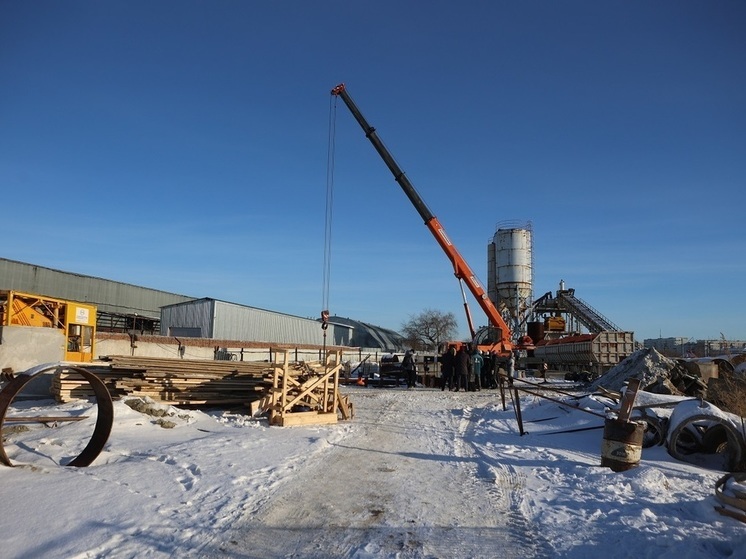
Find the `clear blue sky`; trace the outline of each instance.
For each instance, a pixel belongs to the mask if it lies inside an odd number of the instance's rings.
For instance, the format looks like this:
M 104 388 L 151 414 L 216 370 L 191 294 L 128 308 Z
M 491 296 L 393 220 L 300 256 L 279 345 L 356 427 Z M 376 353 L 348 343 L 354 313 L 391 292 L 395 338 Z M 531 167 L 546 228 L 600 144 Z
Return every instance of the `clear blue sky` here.
M 735 1 L 463 1 L 89 1 L 0 1 L 0 164 L 2 257 L 198 297 L 211 297 L 315 319 L 321 310 L 330 89 L 342 81 L 470 265 L 486 284 L 487 244 L 501 220 L 531 221 L 534 229 L 535 297 L 556 290 L 561 279 L 588 303 L 640 340 L 659 336 L 746 339 L 746 204 L 746 3 Z M 394 329 L 426 308 L 455 312 L 466 335 L 459 288 L 449 263 L 341 101 L 337 109 L 330 312 Z M 477 326 L 487 322 L 472 300 Z

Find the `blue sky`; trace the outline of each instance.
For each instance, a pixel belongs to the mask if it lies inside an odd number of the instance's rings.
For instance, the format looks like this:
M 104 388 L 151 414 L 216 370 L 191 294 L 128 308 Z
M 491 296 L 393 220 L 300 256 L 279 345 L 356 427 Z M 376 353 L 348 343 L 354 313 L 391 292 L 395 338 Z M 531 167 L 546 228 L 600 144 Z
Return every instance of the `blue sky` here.
M 358 1 L 0 1 L 0 185 L 4 194 L 1 257 L 198 297 L 211 297 L 315 319 L 322 308 L 325 203 L 331 88 L 342 82 L 471 266 L 486 284 L 487 244 L 502 220 L 531 221 L 534 234 L 534 296 L 556 290 L 561 279 L 581 298 L 638 339 L 663 336 L 746 339 L 744 188 L 746 165 L 746 4 L 734 1 L 529 1 Z M 426 308 L 455 313 L 466 335 L 460 292 L 450 264 L 341 101 L 337 106 L 329 308 L 333 313 L 394 329 Z M 476 325 L 487 321 L 472 300 Z

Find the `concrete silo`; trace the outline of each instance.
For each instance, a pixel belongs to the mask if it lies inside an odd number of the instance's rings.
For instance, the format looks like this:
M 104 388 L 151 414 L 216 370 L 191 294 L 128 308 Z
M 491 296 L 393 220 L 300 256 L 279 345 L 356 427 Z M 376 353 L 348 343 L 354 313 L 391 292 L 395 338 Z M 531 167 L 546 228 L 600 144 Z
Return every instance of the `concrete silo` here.
M 532 228 L 531 223 L 501 222 L 497 224 L 497 230 L 488 246 L 488 295 L 512 327 L 515 335 L 520 333 L 519 325 L 523 316 L 531 306 L 533 298 L 533 269 Z

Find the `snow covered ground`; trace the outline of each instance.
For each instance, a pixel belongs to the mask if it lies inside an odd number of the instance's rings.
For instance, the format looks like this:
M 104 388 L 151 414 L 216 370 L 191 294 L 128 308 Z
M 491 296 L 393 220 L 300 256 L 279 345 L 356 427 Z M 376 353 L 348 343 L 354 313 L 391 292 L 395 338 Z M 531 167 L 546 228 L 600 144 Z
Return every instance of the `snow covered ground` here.
M 411 390 L 348 387 L 357 414 L 352 421 L 325 426 L 279 428 L 239 414 L 163 408 L 170 414 L 162 419 L 115 401 L 115 424 L 105 450 L 88 468 L 61 467 L 89 442 L 97 408 L 87 402 L 55 406 L 54 414 L 86 414 L 90 419 L 51 426 L 24 424 L 31 430 L 7 433 L 4 446 L 15 467 L 0 466 L 0 555 L 4 558 L 207 558 L 333 557 L 468 558 L 486 557 L 659 558 L 746 558 L 746 525 L 715 512 L 714 486 L 723 473 L 674 460 L 662 446 L 644 449 L 640 466 L 619 474 L 600 466 L 603 419 L 526 394 L 521 401 L 527 435 L 520 436 L 511 400 L 504 411 L 497 391 L 460 393 L 420 388 Z M 51 402 L 14 402 L 13 415 L 49 414 Z M 581 406 L 602 412 L 604 403 L 586 397 Z M 164 419 L 176 424 L 171 429 L 160 426 Z M 557 432 L 595 426 L 599 429 Z

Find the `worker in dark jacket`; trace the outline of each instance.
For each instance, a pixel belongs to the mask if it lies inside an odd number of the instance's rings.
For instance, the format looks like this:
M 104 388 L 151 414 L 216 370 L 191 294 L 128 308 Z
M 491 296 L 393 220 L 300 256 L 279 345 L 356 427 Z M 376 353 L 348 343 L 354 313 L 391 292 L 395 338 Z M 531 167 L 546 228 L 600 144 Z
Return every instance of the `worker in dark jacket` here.
M 471 368 L 470 377 L 470 390 L 477 391 L 481 390 L 482 386 L 482 371 L 484 364 L 484 360 L 479 350 L 475 348 L 470 357 Z
M 456 386 L 455 391 L 462 389 L 468 392 L 468 384 L 470 364 L 470 357 L 465 344 L 462 344 L 457 353 L 455 359 L 455 364 Z
M 444 391 L 446 387 L 450 390 L 449 391 L 453 389 L 454 373 L 456 351 L 453 346 L 449 346 L 444 353 L 440 356 L 441 370 L 441 390 Z

